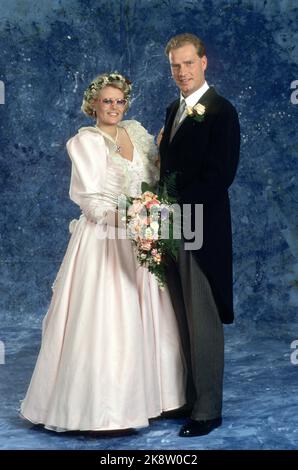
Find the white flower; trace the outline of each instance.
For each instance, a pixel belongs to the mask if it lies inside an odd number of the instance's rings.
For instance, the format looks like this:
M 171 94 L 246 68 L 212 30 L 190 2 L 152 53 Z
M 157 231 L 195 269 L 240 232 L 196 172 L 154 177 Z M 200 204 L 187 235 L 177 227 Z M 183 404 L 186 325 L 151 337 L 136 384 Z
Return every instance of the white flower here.
M 158 222 L 156 221 L 152 221 L 154 222 L 151 222 L 150 226 L 151 228 L 154 232 L 158 232 L 159 226 Z
M 152 240 L 153 238 L 154 233 L 153 231 L 149 226 L 147 229 L 146 227 L 145 234 L 145 238 L 148 240 Z
M 192 116 L 194 114 L 193 111 L 193 107 L 189 106 L 188 107 L 187 105 L 186 110 L 187 115 Z
M 194 106 L 193 107 L 189 106 L 186 107 L 186 111 L 187 115 L 193 118 L 194 120 L 199 121 L 199 122 L 204 120 L 205 114 L 206 109 L 205 106 L 199 103 Z
M 193 109 L 197 114 L 202 116 L 203 115 L 204 115 L 206 110 L 205 106 L 199 103 L 193 107 Z

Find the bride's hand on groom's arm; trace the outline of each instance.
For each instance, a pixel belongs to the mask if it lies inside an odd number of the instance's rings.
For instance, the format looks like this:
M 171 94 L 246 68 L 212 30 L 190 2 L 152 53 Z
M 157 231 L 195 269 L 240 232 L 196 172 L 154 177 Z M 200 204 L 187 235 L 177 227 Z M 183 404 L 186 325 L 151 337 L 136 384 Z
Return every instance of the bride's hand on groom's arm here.
M 164 131 L 164 127 L 163 126 L 161 130 L 160 130 L 156 139 L 157 146 L 159 147 L 161 141 L 163 136 Z M 155 166 L 158 168 L 160 168 L 160 158 L 159 153 L 156 157 L 155 162 Z
M 164 127 L 163 126 L 161 130 L 160 130 L 156 140 L 157 144 L 158 148 L 159 146 L 163 136 L 164 131 Z
M 159 154 L 157 154 L 154 161 L 154 165 L 159 169 L 160 169 L 160 158 Z

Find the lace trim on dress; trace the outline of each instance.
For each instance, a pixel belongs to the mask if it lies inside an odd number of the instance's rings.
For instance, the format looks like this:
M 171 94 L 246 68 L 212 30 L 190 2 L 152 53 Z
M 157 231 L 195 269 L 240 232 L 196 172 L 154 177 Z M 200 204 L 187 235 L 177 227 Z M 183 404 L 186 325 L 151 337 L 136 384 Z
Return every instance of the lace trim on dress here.
M 154 164 L 154 159 L 157 155 L 157 148 L 154 142 L 154 137 L 150 135 L 142 125 L 137 120 L 128 120 L 126 121 L 121 121 L 118 125 L 126 130 L 131 140 L 135 150 L 133 160 L 130 161 L 121 156 L 117 150 L 117 146 L 112 138 L 98 127 L 89 128 L 83 128 L 80 130 L 87 129 L 99 133 L 104 137 L 108 153 L 108 158 L 120 167 L 124 175 L 124 182 L 122 192 L 131 196 L 138 196 L 141 192 L 141 184 L 143 180 L 151 184 L 155 184 L 159 176 L 159 171 Z
M 128 133 L 142 160 L 144 167 L 145 177 L 145 181 L 149 183 L 149 184 L 153 184 L 157 182 L 159 178 L 159 171 L 155 164 L 155 160 L 158 154 L 158 150 L 156 145 L 154 141 L 154 137 L 148 133 L 146 129 L 136 120 L 129 120 L 125 121 L 121 121 L 118 125 L 121 127 L 125 128 Z

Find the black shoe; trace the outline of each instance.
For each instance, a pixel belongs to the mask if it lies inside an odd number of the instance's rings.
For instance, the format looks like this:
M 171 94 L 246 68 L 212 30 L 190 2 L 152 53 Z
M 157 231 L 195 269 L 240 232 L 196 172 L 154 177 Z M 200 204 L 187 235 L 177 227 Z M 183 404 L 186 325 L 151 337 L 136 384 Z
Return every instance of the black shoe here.
M 222 425 L 222 419 L 221 417 L 213 419 L 209 420 L 190 420 L 190 422 L 186 424 L 180 429 L 179 436 L 182 437 L 191 437 L 200 436 L 208 434 L 214 429 Z

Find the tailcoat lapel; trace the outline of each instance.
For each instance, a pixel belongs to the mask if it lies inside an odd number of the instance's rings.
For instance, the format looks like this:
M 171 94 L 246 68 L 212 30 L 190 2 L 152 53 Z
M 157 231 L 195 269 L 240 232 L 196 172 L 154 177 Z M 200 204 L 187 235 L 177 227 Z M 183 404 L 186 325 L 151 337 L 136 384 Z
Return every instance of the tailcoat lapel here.
M 169 144 L 170 140 L 171 131 L 175 117 L 176 114 L 179 107 L 180 100 L 176 100 L 171 106 L 169 110 L 167 119 L 165 125 L 164 133 L 164 137 L 163 137 L 166 143 Z
M 170 140 L 171 129 L 172 127 L 175 115 L 179 106 L 179 99 L 178 102 L 175 102 L 170 113 L 168 122 L 167 131 L 168 144 L 171 145 L 176 144 L 174 143 L 183 136 L 185 131 L 189 128 L 193 126 L 193 118 L 189 116 L 186 116 L 177 129 L 171 141 Z M 206 107 L 206 114 L 208 114 L 208 105 L 215 95 L 217 94 L 214 87 L 210 87 L 202 96 L 197 102 L 196 104 L 200 103 Z

